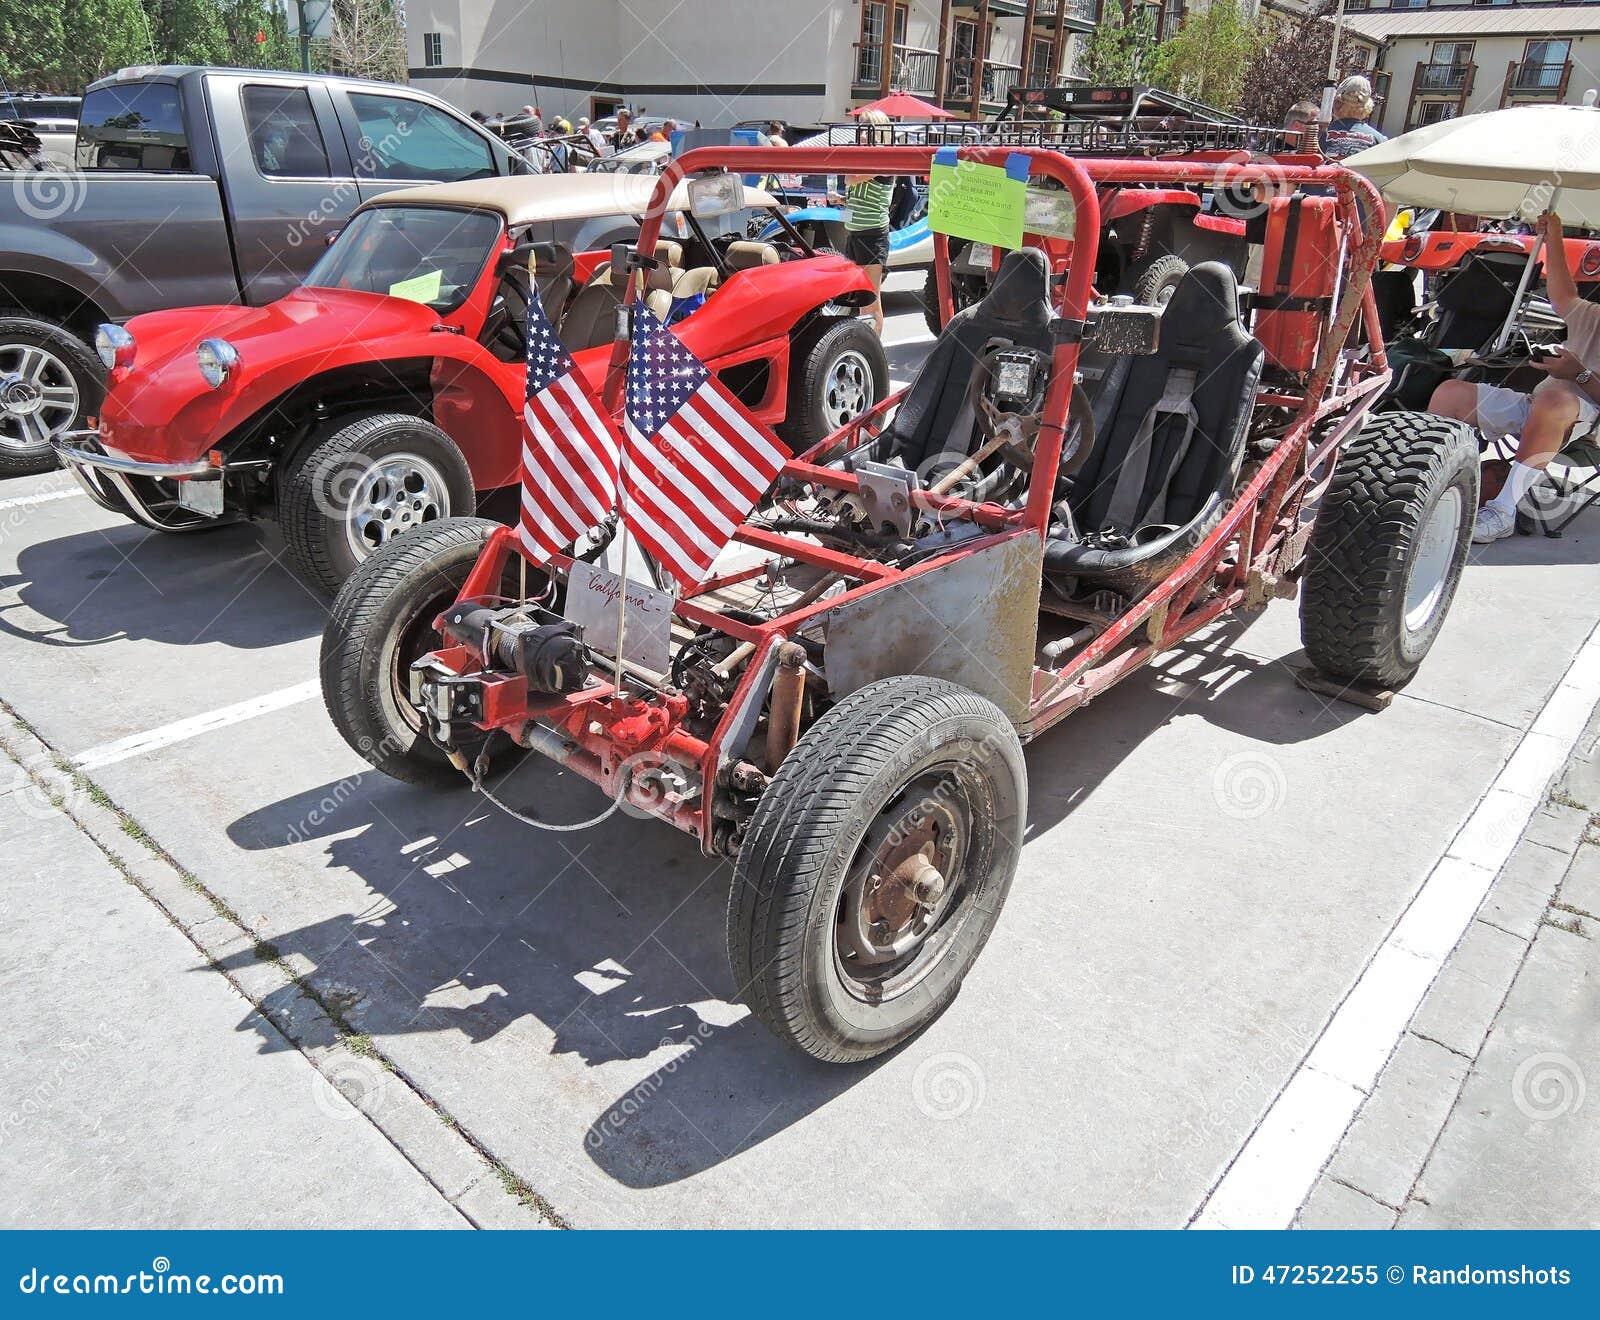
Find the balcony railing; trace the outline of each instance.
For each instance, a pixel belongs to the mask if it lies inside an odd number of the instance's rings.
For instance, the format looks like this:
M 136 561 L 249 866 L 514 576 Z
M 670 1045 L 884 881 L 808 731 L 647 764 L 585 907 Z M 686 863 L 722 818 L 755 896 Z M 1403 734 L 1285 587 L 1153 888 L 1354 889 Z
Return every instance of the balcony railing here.
M 953 56 L 947 63 L 943 99 L 947 104 L 971 104 L 974 88 L 974 79 L 977 62 L 972 56 Z
M 937 51 L 897 44 L 893 49 L 890 84 L 892 89 L 906 91 L 919 96 L 930 96 L 935 92 L 939 57 Z
M 1419 62 L 1416 68 L 1414 91 L 1420 93 L 1441 93 L 1458 94 L 1469 88 L 1475 66 L 1470 64 L 1437 63 Z
M 1524 60 L 1512 63 L 1509 81 L 1509 91 L 1514 95 L 1559 95 L 1563 92 L 1569 76 L 1571 67 L 1571 60 L 1556 63 L 1548 62 L 1533 62 Z
M 1011 89 L 1018 84 L 1022 72 L 1021 66 L 985 61 L 983 67 L 983 80 L 980 100 L 982 104 L 1004 106 Z

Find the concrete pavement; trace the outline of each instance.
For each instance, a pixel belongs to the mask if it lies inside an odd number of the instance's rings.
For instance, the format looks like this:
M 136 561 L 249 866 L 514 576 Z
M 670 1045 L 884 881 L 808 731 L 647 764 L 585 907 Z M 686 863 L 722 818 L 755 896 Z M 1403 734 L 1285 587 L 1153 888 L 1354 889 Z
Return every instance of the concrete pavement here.
M 1303 1227 L 1498 1228 L 1600 1228 L 1600 953 L 1600 719 L 1592 719 L 1570 762 L 1413 1022 L 1382 1078 L 1299 1217 Z
M 160 902 L 227 979 L 246 994 L 225 1026 L 259 1058 L 304 1057 L 322 1068 L 354 1046 L 390 1080 L 380 1093 L 353 1086 L 361 1110 L 458 1208 L 492 1184 L 527 1221 L 585 1226 L 1184 1225 L 1208 1199 L 1549 701 L 1600 616 L 1600 514 L 1585 515 L 1560 542 L 1519 538 L 1477 552 L 1441 641 L 1417 681 L 1381 716 L 1326 702 L 1292 684 L 1299 645 L 1293 604 L 1224 625 L 1165 657 L 1030 747 L 1030 824 L 1021 869 L 996 933 L 952 1009 L 918 1039 L 867 1068 L 825 1068 L 786 1053 L 734 1003 L 722 940 L 728 870 L 655 823 L 619 817 L 577 836 L 532 832 L 465 793 L 430 794 L 381 779 L 347 749 L 309 693 L 324 605 L 289 575 L 271 528 L 236 526 L 201 537 L 159 537 L 68 498 L 17 506 L 0 529 L 0 694 L 61 759 L 84 758 L 96 789 L 119 810 L 108 837 L 135 831 L 175 865 Z M 593 813 L 593 789 L 531 759 L 513 773 L 509 796 L 557 821 Z M 903 376 L 927 342 L 914 303 L 891 298 L 890 355 Z M 9 482 L 6 495 L 49 494 L 58 477 Z M 465 1149 L 436 1150 L 437 1133 L 459 1133 Z

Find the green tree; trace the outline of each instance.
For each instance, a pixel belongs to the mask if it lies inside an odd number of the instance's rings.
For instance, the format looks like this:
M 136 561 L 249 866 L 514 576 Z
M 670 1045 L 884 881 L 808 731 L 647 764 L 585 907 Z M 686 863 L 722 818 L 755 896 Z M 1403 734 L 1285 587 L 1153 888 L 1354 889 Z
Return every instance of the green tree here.
M 227 32 L 221 8 L 215 0 L 143 0 L 160 62 L 186 64 L 222 64 L 227 62 L 228 48 Z
M 1082 75 L 1090 85 L 1117 85 L 1148 81 L 1154 45 L 1156 9 L 1152 6 L 1130 6 L 1109 0 L 1102 17 L 1087 39 L 1079 66 Z
M 138 0 L 63 0 L 60 11 L 64 43 L 53 81 L 58 88 L 79 92 L 91 81 L 126 66 L 153 62 L 160 58 L 145 13 Z
M 1246 13 L 1237 0 L 1212 0 L 1206 8 L 1191 12 L 1178 32 L 1159 44 L 1150 59 L 1151 82 L 1216 108 L 1232 112 L 1237 109 L 1246 83 L 1255 76 L 1255 65 L 1264 41 L 1264 24 Z
M 61 12 L 54 8 L 46 8 L 29 0 L 0 0 L 0 75 L 11 90 L 67 90 L 59 81 L 65 44 L 65 29 Z

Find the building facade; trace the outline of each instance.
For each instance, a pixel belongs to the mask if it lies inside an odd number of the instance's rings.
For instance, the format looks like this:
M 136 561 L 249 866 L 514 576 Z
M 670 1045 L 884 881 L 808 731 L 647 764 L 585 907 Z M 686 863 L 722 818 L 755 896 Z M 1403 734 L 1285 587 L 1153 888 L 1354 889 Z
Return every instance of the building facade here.
M 1426 3 L 1416 0 L 1347 0 L 1346 23 L 1359 40 L 1360 53 L 1353 67 L 1369 72 L 1379 104 L 1372 120 L 1390 136 L 1443 119 L 1523 104 L 1582 102 L 1585 93 L 1600 85 L 1600 5 L 1589 3 L 1521 3 L 1517 1 Z
M 1077 76 L 1084 41 L 1108 0 L 740 0 L 425 0 L 407 0 L 408 59 L 411 81 L 469 110 L 506 111 L 533 102 L 546 117 L 608 114 L 619 104 L 712 127 L 772 117 L 798 124 L 838 122 L 848 109 L 894 90 L 909 91 L 964 116 L 996 113 L 1012 85 L 1069 82 Z M 1143 0 L 1165 27 L 1182 21 L 1183 0 Z

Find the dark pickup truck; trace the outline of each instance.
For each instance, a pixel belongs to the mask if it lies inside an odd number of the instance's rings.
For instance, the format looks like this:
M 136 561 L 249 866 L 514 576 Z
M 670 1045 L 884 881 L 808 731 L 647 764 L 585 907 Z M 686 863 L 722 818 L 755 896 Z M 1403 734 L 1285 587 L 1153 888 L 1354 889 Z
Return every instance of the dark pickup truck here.
M 91 345 L 97 325 L 154 310 L 193 305 L 272 302 L 298 285 L 340 225 L 360 203 L 391 188 L 527 172 L 527 163 L 481 126 L 435 97 L 394 84 L 253 70 L 169 66 L 126 70 L 90 85 L 81 101 L 74 172 L 16 172 L 0 193 L 0 476 L 45 469 L 55 462 L 47 438 L 98 407 L 103 370 Z

